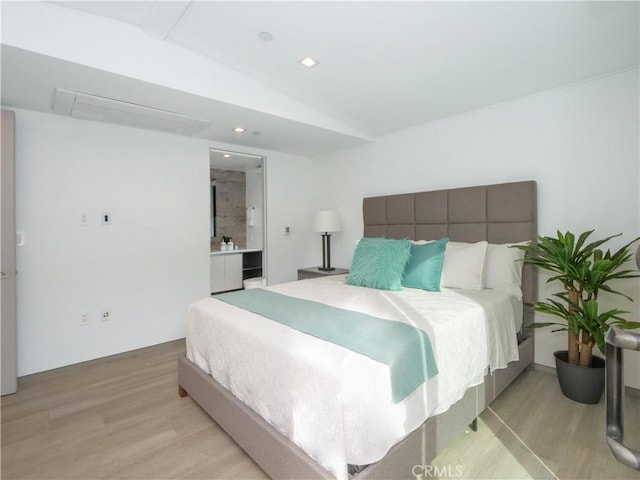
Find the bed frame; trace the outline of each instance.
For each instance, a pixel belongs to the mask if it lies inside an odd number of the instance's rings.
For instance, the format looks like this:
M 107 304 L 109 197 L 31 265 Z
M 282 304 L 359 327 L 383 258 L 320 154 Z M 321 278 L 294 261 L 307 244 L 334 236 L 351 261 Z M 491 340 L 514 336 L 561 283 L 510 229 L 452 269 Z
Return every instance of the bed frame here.
M 448 237 L 454 241 L 472 242 L 486 240 L 492 243 L 509 243 L 537 239 L 537 204 L 536 183 L 532 181 L 520 182 L 365 198 L 363 202 L 364 236 L 426 240 Z M 519 361 L 510 363 L 509 367 L 487 375 L 482 385 L 468 389 L 464 397 L 444 413 L 428 419 L 417 429 L 392 448 L 384 458 L 350 477 L 354 479 L 384 479 L 415 478 L 414 467 L 427 465 L 489 405 L 523 370 L 532 365 L 534 348 L 532 331 L 528 326 L 533 320 L 532 304 L 537 294 L 537 277 L 534 267 L 526 263 L 523 273 L 523 299 L 525 304 L 523 326 L 519 336 Z M 227 390 L 183 356 L 178 362 L 179 396 L 190 395 L 272 479 L 297 479 L 334 478 L 331 474 Z

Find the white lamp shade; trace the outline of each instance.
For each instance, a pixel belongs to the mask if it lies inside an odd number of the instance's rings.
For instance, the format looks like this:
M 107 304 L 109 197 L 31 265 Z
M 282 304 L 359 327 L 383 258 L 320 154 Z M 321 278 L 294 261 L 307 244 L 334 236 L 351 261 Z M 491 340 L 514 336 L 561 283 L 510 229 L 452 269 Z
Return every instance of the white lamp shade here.
M 340 218 L 337 212 L 330 210 L 323 210 L 316 212 L 313 224 L 313 232 L 341 232 L 341 223 Z

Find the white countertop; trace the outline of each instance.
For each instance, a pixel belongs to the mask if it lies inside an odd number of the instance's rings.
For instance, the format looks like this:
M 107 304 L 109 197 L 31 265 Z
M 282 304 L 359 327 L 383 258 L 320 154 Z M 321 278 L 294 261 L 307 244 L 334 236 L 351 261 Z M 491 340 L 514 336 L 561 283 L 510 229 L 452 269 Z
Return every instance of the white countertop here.
M 240 253 L 259 252 L 263 250 L 254 248 L 253 249 L 245 248 L 237 248 L 239 249 L 221 251 L 223 250 L 213 250 L 209 253 L 212 255 L 238 254 Z

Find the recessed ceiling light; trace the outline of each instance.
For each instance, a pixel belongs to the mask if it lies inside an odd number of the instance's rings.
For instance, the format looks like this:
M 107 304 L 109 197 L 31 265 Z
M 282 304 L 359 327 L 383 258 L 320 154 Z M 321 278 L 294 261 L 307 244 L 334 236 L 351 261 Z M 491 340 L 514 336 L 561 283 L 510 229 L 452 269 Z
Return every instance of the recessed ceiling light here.
M 308 68 L 312 68 L 319 63 L 311 57 L 310 56 L 306 56 L 301 60 L 298 62 Z
M 241 127 L 235 127 L 233 130 L 233 132 L 239 133 L 243 133 L 247 130 L 245 128 Z
M 227 153 L 222 155 L 224 156 L 222 157 L 227 158 L 231 158 L 231 155 Z
M 258 36 L 261 40 L 265 42 L 269 42 L 272 41 L 273 37 L 271 33 L 264 31 L 266 32 L 260 32 L 258 35 Z

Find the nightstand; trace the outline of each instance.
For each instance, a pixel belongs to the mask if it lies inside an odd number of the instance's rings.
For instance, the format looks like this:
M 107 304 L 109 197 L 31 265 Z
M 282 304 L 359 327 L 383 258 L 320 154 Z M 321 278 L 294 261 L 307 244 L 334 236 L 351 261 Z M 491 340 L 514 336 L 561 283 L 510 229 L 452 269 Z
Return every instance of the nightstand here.
M 313 278 L 336 275 L 346 274 L 350 271 L 348 269 L 336 268 L 334 270 L 326 271 L 320 270 L 319 267 L 310 267 L 298 269 L 298 280 L 308 279 Z

